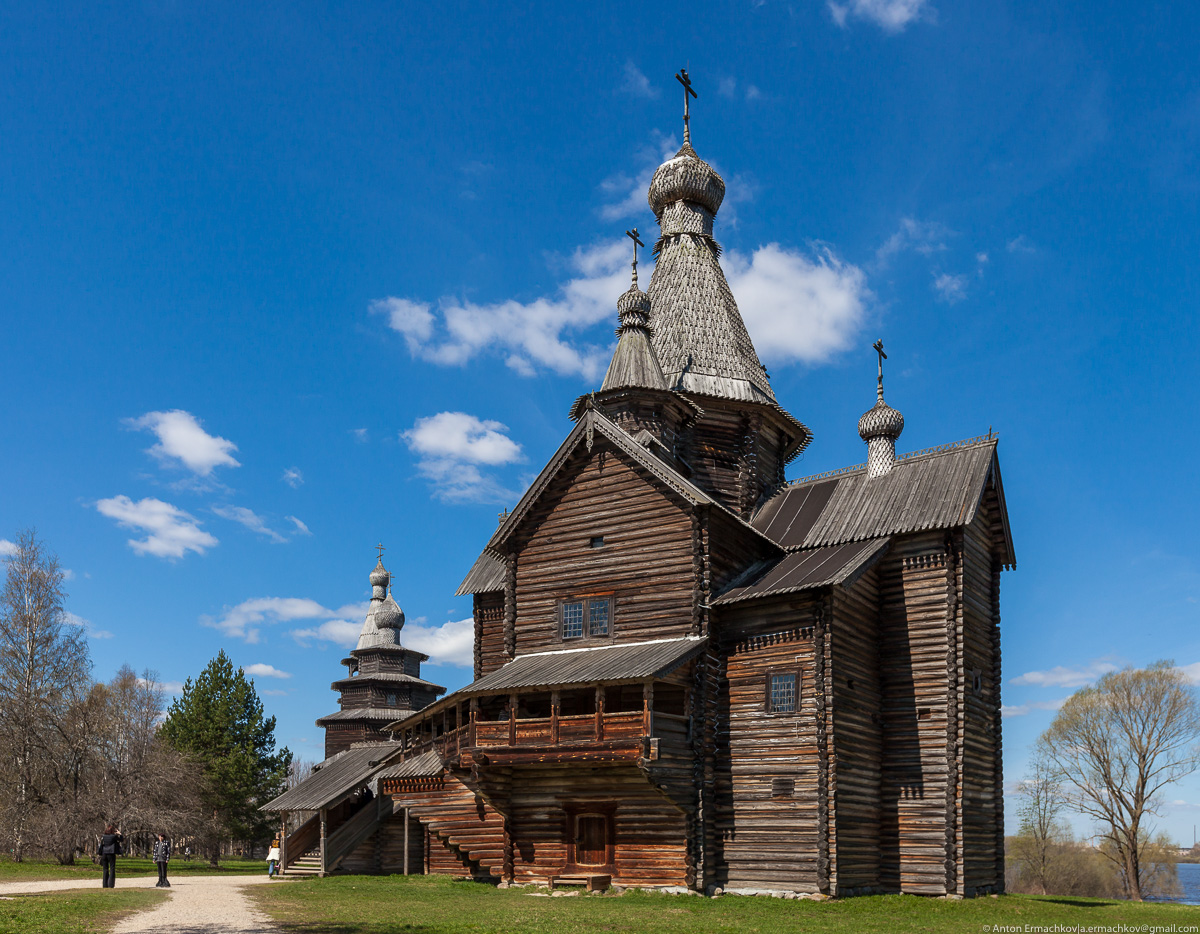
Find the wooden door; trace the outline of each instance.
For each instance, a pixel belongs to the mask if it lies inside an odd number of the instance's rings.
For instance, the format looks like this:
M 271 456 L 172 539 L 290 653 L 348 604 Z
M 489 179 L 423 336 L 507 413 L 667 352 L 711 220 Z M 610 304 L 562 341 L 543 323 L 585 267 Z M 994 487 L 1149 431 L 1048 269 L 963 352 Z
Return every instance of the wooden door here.
M 608 863 L 608 846 L 607 831 L 608 821 L 605 816 L 596 814 L 583 814 L 576 817 L 576 864 L 587 866 L 602 866 Z

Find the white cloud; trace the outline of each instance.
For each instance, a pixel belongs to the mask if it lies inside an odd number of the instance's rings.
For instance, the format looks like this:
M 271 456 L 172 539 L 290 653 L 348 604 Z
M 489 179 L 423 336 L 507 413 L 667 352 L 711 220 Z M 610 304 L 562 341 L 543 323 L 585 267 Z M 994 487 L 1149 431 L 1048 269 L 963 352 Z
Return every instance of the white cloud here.
M 69 611 L 64 611 L 63 616 L 63 622 L 69 625 L 81 627 L 89 638 L 100 639 L 104 639 L 113 638 L 114 634 L 111 631 L 96 629 L 90 621 Z
M 296 533 L 305 536 L 311 536 L 312 534 L 307 525 L 301 520 L 294 516 L 289 515 L 284 517 L 293 524 Z
M 937 11 L 924 0 L 847 0 L 843 3 L 839 3 L 834 0 L 828 0 L 828 7 L 832 17 L 837 25 L 844 28 L 849 17 L 872 22 L 887 32 L 898 33 L 911 23 L 919 19 L 934 20 Z
M 640 69 L 636 66 L 632 60 L 627 60 L 624 66 L 624 74 L 620 90 L 635 97 L 650 99 L 657 99 L 660 95 L 660 89 L 654 86 Z
M 360 443 L 364 443 L 368 441 L 368 428 L 356 428 L 351 430 L 351 433 L 356 441 Z M 400 330 L 403 332 L 403 329 L 397 329 Z
M 581 331 L 609 318 L 615 320 L 615 300 L 628 286 L 628 248 L 625 242 L 617 241 L 577 250 L 568 262 L 578 275 L 560 286 L 555 295 L 524 302 L 512 300 L 481 304 L 453 299 L 440 300 L 436 320 L 428 305 L 393 297 L 371 302 L 370 312 L 387 315 L 389 327 L 403 335 L 413 356 L 443 365 L 463 365 L 482 353 L 499 353 L 518 374 L 532 377 L 541 366 L 563 375 L 580 375 L 589 380 L 597 380 L 608 360 L 604 349 L 586 344 L 574 345 L 564 338 L 568 332 Z M 414 317 L 413 308 L 423 308 L 427 317 Z
M 61 571 L 64 581 L 70 581 L 75 579 L 76 573 L 71 568 L 61 568 Z
M 233 607 L 226 607 L 219 619 L 203 615 L 200 620 L 202 624 L 220 630 L 228 636 L 241 639 L 251 644 L 259 642 L 259 624 L 270 624 L 305 619 L 328 619 L 338 615 L 337 611 L 327 609 L 315 601 L 307 598 L 273 597 L 251 598 Z
M 987 264 L 989 261 L 989 257 L 988 253 L 984 252 L 978 252 L 976 255 L 976 261 L 981 265 Z
M 469 667 L 473 666 L 474 630 L 473 617 L 461 620 L 448 622 L 440 626 L 428 626 L 414 622 L 403 628 L 402 639 L 405 646 L 429 655 L 431 664 Z
M 717 91 L 719 95 L 728 99 L 733 99 L 736 94 L 737 80 L 732 77 L 726 77 L 719 80 Z
M 497 467 L 518 462 L 524 459 L 519 445 L 505 434 L 506 426 L 499 422 L 481 419 L 463 412 L 444 412 L 418 419 L 412 428 L 400 436 L 419 457 L 417 470 L 431 482 L 435 496 L 442 500 L 458 502 L 504 502 L 512 500 L 515 495 L 492 476 L 480 470 L 479 465 Z
M 745 99 L 748 101 L 758 100 L 762 95 L 760 90 L 756 85 L 751 84 L 746 86 L 745 95 Z
M 1035 254 L 1038 250 L 1028 239 L 1023 233 L 1015 238 L 1007 242 L 1006 247 L 1007 251 L 1012 254 Z
M 1118 666 L 1107 660 L 1097 660 L 1084 667 L 1072 668 L 1061 666 L 1042 671 L 1030 671 L 1010 680 L 1012 685 L 1032 685 L 1046 687 L 1078 688 L 1092 683 L 1108 672 L 1116 670 Z
M 286 543 L 288 539 L 268 526 L 265 519 L 248 508 L 239 506 L 213 506 L 212 512 L 222 518 L 239 523 L 248 529 L 267 538 L 274 543 Z
M 1196 662 L 1188 665 L 1181 666 L 1177 666 L 1177 670 L 1183 673 L 1184 675 L 1192 684 L 1200 686 L 1200 662 Z
M 294 489 L 296 489 L 304 483 L 303 473 L 296 467 L 290 467 L 284 470 L 281 480 Z
M 768 363 L 785 364 L 795 362 L 816 363 L 847 347 L 863 322 L 870 295 L 863 270 L 838 258 L 831 250 L 820 245 L 812 256 L 771 243 L 754 251 L 750 258 L 731 250 L 725 260 L 727 278 L 760 357 Z
M 152 431 L 160 441 L 147 451 L 162 461 L 177 461 L 199 476 L 208 477 L 216 466 L 238 467 L 240 463 L 231 455 L 238 447 L 227 439 L 207 434 L 193 415 L 183 410 L 149 412 L 138 418 L 125 420 L 126 426 Z
M 200 554 L 219 543 L 215 537 L 201 529 L 198 519 L 169 503 L 150 497 L 135 502 L 125 495 L 99 500 L 95 505 L 100 513 L 116 521 L 120 526 L 150 533 L 144 539 L 131 539 L 127 542 L 137 554 L 150 554 L 161 557 L 181 558 L 188 550 Z
M 256 693 L 262 696 L 286 696 L 290 693 L 288 690 L 280 689 L 274 689 L 256 688 Z
M 1033 711 L 1058 711 L 1068 698 L 1062 698 L 1057 700 L 1037 702 L 1032 702 L 1016 705 L 1002 705 L 1001 709 L 1002 717 L 1007 718 L 1026 715 Z
M 18 547 L 16 543 L 6 539 L 0 539 L 0 558 L 5 558 L 13 556 L 17 553 Z
M 648 211 L 647 194 L 654 173 L 661 164 L 675 155 L 679 148 L 679 141 L 674 135 L 664 136 L 656 132 L 652 145 L 641 148 L 634 156 L 633 161 L 640 167 L 635 176 L 619 173 L 606 178 L 599 186 L 607 202 L 599 210 L 600 218 L 605 221 L 614 221 L 629 217 L 645 217 Z
M 326 641 L 348 648 L 355 646 L 362 629 L 362 624 L 340 619 L 326 620 L 318 626 L 312 628 L 291 630 L 290 634 L 300 645 L 306 645 L 312 640 Z
M 957 275 L 942 273 L 934 277 L 932 287 L 937 294 L 940 301 L 950 304 L 954 304 L 965 299 L 967 294 L 967 277 L 963 275 Z
M 288 679 L 292 677 L 291 673 L 280 670 L 271 665 L 263 663 L 254 663 L 247 666 L 242 666 L 242 670 L 245 675 L 252 677 L 264 677 L 280 679 Z
M 910 217 L 901 218 L 899 228 L 877 249 L 876 258 L 879 265 L 884 265 L 895 256 L 910 249 L 927 257 L 935 253 L 945 252 L 947 248 L 945 241 L 948 237 L 954 236 L 954 232 L 938 222 L 921 221 Z

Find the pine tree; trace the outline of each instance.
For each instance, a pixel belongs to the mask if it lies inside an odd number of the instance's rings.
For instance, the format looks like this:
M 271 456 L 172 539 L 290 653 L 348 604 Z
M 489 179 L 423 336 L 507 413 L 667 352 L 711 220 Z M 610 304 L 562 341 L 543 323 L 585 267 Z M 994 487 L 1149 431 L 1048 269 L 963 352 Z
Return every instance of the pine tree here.
M 160 732 L 170 745 L 193 760 L 203 771 L 202 802 L 213 823 L 214 835 L 211 857 L 215 864 L 219 848 L 217 833 L 229 840 L 258 841 L 268 838 L 274 827 L 273 817 L 260 812 L 258 807 L 284 791 L 293 754 L 286 747 L 275 752 L 275 717 L 266 718 L 253 684 L 240 668 L 235 669 L 222 649 L 195 680 L 186 680 L 182 693 L 170 707 Z

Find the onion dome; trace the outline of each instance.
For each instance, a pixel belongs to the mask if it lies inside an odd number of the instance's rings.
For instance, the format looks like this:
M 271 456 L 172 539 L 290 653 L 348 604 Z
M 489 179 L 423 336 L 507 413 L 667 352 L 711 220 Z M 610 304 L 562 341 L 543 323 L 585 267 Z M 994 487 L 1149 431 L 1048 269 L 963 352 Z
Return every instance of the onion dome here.
M 389 592 L 375 611 L 373 620 L 376 627 L 381 630 L 399 630 L 403 627 L 405 620 L 405 614 Z
M 872 439 L 879 438 L 885 439 L 895 442 L 900 436 L 904 427 L 904 419 L 902 413 L 886 404 L 880 391 L 877 402 L 872 408 L 862 415 L 858 424 L 858 431 L 863 440 L 869 443 Z
M 707 163 L 699 158 L 689 142 L 686 141 L 674 157 L 661 165 L 654 174 L 648 192 L 648 202 L 657 218 L 669 204 L 683 200 L 697 203 L 715 215 L 725 197 L 725 183 L 719 174 Z
M 635 241 L 631 287 L 619 297 L 617 302 L 620 324 L 616 331 L 618 344 L 600 390 L 635 388 L 665 390 L 667 386 L 664 374 L 652 347 L 649 322 L 651 303 L 649 296 L 638 288 L 636 249 L 637 229 L 629 233 Z
M 373 589 L 378 588 L 384 588 L 385 592 L 390 582 L 390 573 L 383 567 L 381 557 L 376 566 L 369 575 L 369 581 Z M 384 594 L 377 594 L 378 598 L 382 598 Z

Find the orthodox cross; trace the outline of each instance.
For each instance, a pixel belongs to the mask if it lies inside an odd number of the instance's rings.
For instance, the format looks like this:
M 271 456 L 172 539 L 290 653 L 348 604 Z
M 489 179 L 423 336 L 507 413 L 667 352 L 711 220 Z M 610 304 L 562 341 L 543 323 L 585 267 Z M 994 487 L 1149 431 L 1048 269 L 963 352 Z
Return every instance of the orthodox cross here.
M 684 88 L 685 92 L 684 99 L 685 108 L 684 113 L 684 143 L 690 143 L 690 131 L 689 122 L 690 118 L 689 105 L 689 97 L 696 98 L 697 94 L 692 87 L 689 75 L 686 69 L 682 69 L 675 76 Z
M 378 558 L 381 564 L 382 557 L 382 553 L 386 550 L 382 543 L 378 543 L 376 547 L 378 552 Z
M 882 339 L 879 339 L 872 345 L 878 355 L 878 396 L 882 400 L 883 386 L 883 377 L 882 364 L 883 360 L 887 358 L 887 354 L 885 353 Z
M 633 250 L 633 282 L 637 283 L 637 248 L 640 246 L 644 248 L 645 244 L 640 240 L 637 228 L 636 227 L 631 230 L 626 230 L 626 235 L 632 239 L 634 245 Z

